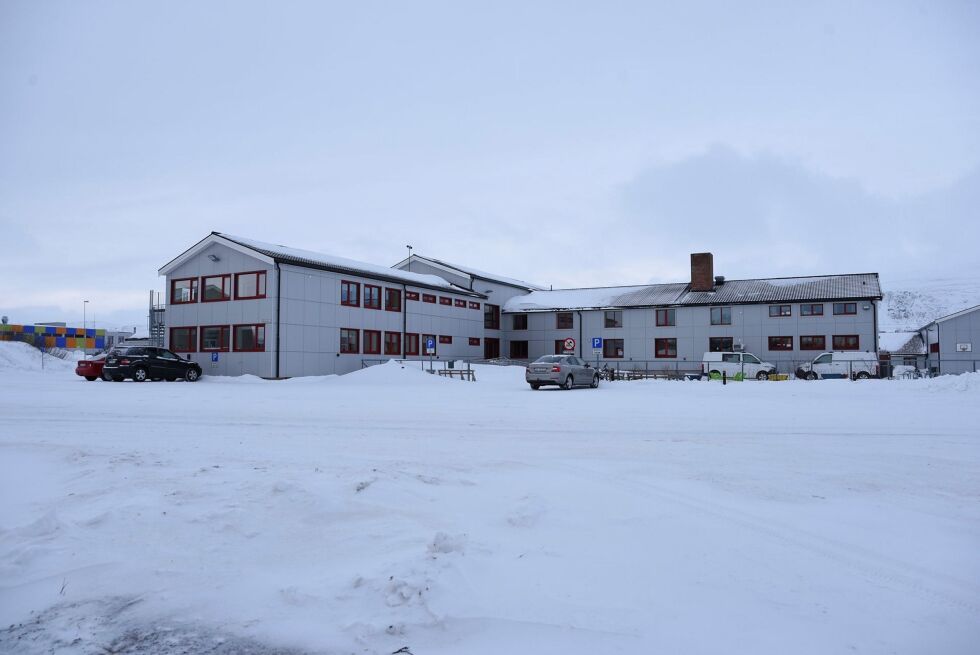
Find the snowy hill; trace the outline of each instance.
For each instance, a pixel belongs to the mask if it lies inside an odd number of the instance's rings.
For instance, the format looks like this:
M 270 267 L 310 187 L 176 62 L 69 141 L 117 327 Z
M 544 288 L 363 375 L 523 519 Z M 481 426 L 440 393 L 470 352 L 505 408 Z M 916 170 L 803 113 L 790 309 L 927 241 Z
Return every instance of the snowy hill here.
M 884 296 L 879 317 L 880 330 L 887 332 L 916 329 L 935 319 L 975 305 L 980 305 L 980 276 L 970 277 L 897 280 L 882 279 Z

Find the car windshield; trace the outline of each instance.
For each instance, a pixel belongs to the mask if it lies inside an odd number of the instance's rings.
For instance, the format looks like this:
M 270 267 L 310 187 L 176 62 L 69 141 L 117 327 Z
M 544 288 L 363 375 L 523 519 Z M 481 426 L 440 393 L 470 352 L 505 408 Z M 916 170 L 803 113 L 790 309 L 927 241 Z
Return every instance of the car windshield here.
M 143 348 L 139 347 L 121 347 L 123 348 L 118 348 L 113 351 L 112 350 L 112 354 L 122 356 L 131 356 L 140 355 L 144 354 Z
M 559 363 L 563 362 L 566 358 L 561 356 L 552 355 L 548 356 L 543 356 L 537 359 L 534 363 Z
M 743 360 L 747 363 L 752 363 L 756 364 L 761 363 L 758 358 L 751 354 L 743 354 Z

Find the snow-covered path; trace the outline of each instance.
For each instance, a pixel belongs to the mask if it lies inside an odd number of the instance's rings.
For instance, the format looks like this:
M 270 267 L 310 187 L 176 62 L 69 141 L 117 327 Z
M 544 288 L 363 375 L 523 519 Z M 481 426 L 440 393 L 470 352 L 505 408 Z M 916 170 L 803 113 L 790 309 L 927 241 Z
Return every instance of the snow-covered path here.
M 112 644 L 123 652 L 168 652 L 166 644 L 195 643 L 201 653 L 223 642 L 231 653 L 267 647 L 319 653 L 390 653 L 407 646 L 414 655 L 461 653 L 972 653 L 980 638 L 980 376 L 911 381 L 745 383 L 641 382 L 605 384 L 597 390 L 531 392 L 522 382 L 522 369 L 480 368 L 476 384 L 445 380 L 391 364 L 345 377 L 279 382 L 207 378 L 199 383 L 86 383 L 65 368 L 39 373 L 0 368 L 0 626 L 0 652 L 91 653 Z

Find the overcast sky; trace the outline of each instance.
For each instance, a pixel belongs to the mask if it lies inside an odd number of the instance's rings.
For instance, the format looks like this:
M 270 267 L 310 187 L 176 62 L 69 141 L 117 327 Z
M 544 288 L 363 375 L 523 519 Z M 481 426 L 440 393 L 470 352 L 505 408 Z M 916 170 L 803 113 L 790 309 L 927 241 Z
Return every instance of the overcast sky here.
M 880 271 L 885 286 L 926 276 L 980 275 L 980 2 L 582 2 L 336 2 L 47 2 L 2 0 L 0 14 L 0 311 L 14 322 L 81 321 L 83 300 L 99 326 L 144 323 L 148 292 L 164 288 L 156 269 L 213 230 L 390 265 L 414 251 L 557 287 L 687 280 L 690 252 L 713 251 L 716 273 L 735 278 Z

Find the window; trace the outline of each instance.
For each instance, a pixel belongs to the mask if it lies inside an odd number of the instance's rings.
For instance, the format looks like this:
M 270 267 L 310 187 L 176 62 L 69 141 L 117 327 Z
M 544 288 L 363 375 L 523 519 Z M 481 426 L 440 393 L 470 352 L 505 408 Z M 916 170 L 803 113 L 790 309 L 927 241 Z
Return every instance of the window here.
M 603 356 L 606 358 L 624 358 L 624 339 L 603 339 Z
M 792 316 L 792 305 L 769 305 L 769 317 L 788 317 Z
M 397 332 L 385 332 L 384 339 L 384 355 L 401 355 L 401 333 Z
M 251 324 L 249 325 L 237 325 L 233 326 L 234 350 L 241 352 L 261 352 L 265 350 L 265 326 L 262 324 Z
M 486 337 L 484 340 L 484 358 L 489 359 L 495 359 L 500 357 L 500 349 L 499 338 Z
M 710 321 L 711 325 L 731 325 L 731 307 L 713 307 L 710 311 L 711 320 Z
M 396 312 L 401 312 L 401 290 L 397 289 L 385 288 L 385 310 Z
M 656 311 L 656 326 L 675 326 L 676 322 L 675 309 L 660 309 Z
M 229 326 L 202 326 L 200 337 L 200 350 L 203 352 L 213 351 L 222 352 L 228 352 L 230 348 L 230 330 Z
M 367 308 L 380 310 L 382 306 L 381 303 L 381 287 L 379 286 L 366 284 L 364 286 L 364 302 L 363 306 Z M 367 345 L 367 339 L 365 336 L 365 342 Z
M 231 296 L 231 274 L 224 274 L 215 276 L 206 276 L 202 278 L 202 283 L 203 293 L 202 302 L 213 302 L 230 300 Z
M 564 339 L 558 339 L 554 341 L 554 354 L 559 355 L 564 353 Z
M 186 279 L 174 279 L 171 283 L 171 296 L 170 300 L 171 304 L 193 303 L 198 301 L 198 278 L 188 278 Z
M 170 341 L 169 346 L 172 351 L 177 352 L 196 352 L 197 331 L 197 327 L 175 327 L 170 329 Z
M 346 329 L 342 328 L 340 331 L 340 352 L 347 354 L 356 354 L 360 352 L 359 337 L 359 330 L 355 329 Z
M 422 337 L 422 346 L 424 355 L 435 355 L 437 352 L 437 340 L 435 335 L 423 334 Z M 427 344 L 431 340 L 432 344 L 432 348 L 430 353 Z
M 834 315 L 852 315 L 856 314 L 856 303 L 834 303 L 833 307 L 833 311 Z
M 376 330 L 364 330 L 364 354 L 381 354 L 381 332 Z
M 480 346 L 481 344 L 481 339 L 479 338 L 470 337 L 469 340 L 469 345 L 472 346 Z
M 513 330 L 527 330 L 528 320 L 527 314 L 517 314 L 512 317 L 513 321 Z
M 768 349 L 771 351 L 793 351 L 793 336 L 770 336 L 768 339 Z
M 485 303 L 484 306 L 484 319 L 485 329 L 500 329 L 500 307 L 496 305 Z
M 826 348 L 825 336 L 819 335 L 821 336 L 799 336 L 800 344 L 800 350 L 825 350 Z
M 510 359 L 528 359 L 528 341 L 525 340 L 521 341 L 510 341 Z
M 258 272 L 237 273 L 235 276 L 235 299 L 253 299 L 266 297 L 266 271 L 256 271 Z
M 405 295 L 407 300 L 412 301 L 417 301 L 421 298 L 419 292 L 411 291 L 406 291 Z
M 467 304 L 468 303 L 464 300 L 460 299 L 455 299 L 454 302 L 454 306 L 458 308 L 466 308 Z
M 800 304 L 800 316 L 822 316 L 824 312 L 824 304 Z
M 623 311 L 604 311 L 604 328 L 623 328 Z
M 709 352 L 729 352 L 733 350 L 733 337 L 711 337 L 709 340 Z
M 834 335 L 832 338 L 833 350 L 859 350 L 859 335 Z
M 360 284 L 355 282 L 342 281 L 341 286 L 341 305 L 360 307 Z
M 659 338 L 655 340 L 655 358 L 677 358 L 677 342 L 676 338 Z
M 558 312 L 556 315 L 556 329 L 573 329 L 573 312 Z
M 470 301 L 469 304 L 469 308 L 472 309 L 479 310 L 481 307 L 479 302 Z
M 442 305 L 448 305 L 446 306 L 452 305 L 452 298 L 446 297 L 439 297 L 439 304 Z
M 436 296 L 431 294 L 422 294 L 422 301 L 426 303 L 435 303 L 436 301 Z
M 439 343 L 442 344 L 452 344 L 453 340 L 452 336 L 443 335 L 439 335 Z
M 405 355 L 419 355 L 419 334 L 406 333 L 405 338 Z
M 937 342 L 930 344 L 929 351 L 931 353 L 939 353 L 940 351 L 939 344 L 940 343 Z

